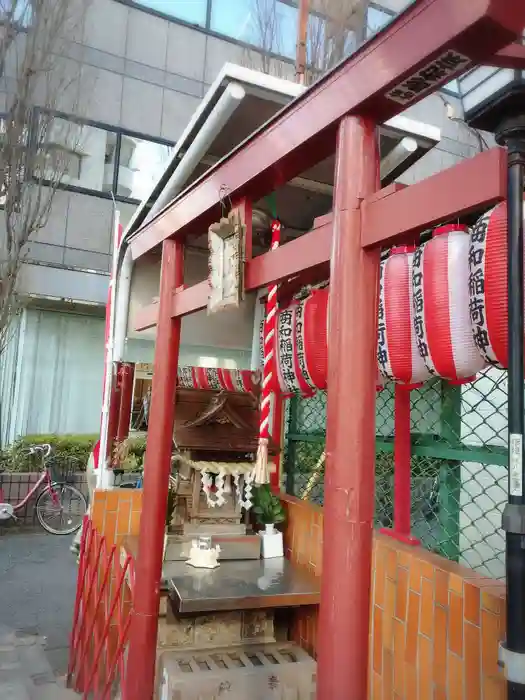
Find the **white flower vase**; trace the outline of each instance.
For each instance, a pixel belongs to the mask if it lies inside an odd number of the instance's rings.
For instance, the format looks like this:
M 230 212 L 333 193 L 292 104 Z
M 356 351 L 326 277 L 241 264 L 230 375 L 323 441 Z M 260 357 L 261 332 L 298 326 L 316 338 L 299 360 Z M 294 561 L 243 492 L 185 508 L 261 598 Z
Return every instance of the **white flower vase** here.
M 265 524 L 265 530 L 260 532 L 260 536 L 262 537 L 262 557 L 266 559 L 272 558 L 283 557 L 284 555 L 283 538 L 283 534 L 275 528 L 274 524 Z

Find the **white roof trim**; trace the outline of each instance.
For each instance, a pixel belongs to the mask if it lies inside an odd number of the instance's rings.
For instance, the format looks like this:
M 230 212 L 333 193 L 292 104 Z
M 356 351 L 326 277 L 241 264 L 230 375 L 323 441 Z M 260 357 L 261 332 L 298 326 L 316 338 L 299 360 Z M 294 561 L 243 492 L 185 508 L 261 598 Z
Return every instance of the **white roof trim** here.
M 240 82 L 248 93 L 258 94 L 265 93 L 272 93 L 277 96 L 292 99 L 297 97 L 305 91 L 306 87 L 294 82 L 273 76 L 232 63 L 225 63 L 223 67 L 200 103 L 176 144 L 172 158 L 161 175 L 151 188 L 147 195 L 138 206 L 134 213 L 123 234 L 122 241 L 133 231 L 135 222 L 139 217 L 167 170 L 171 169 L 179 154 L 198 122 L 207 112 L 217 92 L 225 83 L 234 82 Z
M 307 88 L 303 85 L 231 63 L 225 63 L 223 67 L 200 103 L 176 144 L 172 158 L 147 195 L 135 211 L 123 234 L 122 241 L 133 232 L 137 220 L 143 213 L 144 208 L 167 171 L 171 170 L 180 152 L 187 145 L 187 141 L 193 132 L 196 126 L 209 111 L 219 89 L 226 84 L 233 82 L 241 83 L 245 89 L 247 93 L 263 97 L 273 95 L 279 98 L 287 98 L 286 103 L 302 94 Z M 397 115 L 383 124 L 387 127 L 391 127 L 413 136 L 431 140 L 436 143 L 441 140 L 441 131 L 438 127 L 421 122 L 402 115 Z

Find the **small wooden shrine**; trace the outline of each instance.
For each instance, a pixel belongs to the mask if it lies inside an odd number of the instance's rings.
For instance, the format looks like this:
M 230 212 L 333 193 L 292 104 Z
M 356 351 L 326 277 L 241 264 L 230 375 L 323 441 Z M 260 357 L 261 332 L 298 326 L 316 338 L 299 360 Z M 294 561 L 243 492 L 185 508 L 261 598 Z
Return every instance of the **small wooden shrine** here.
M 176 476 L 171 481 L 176 494 L 176 504 L 172 524 L 172 532 L 188 537 L 203 535 L 237 536 L 246 534 L 246 525 L 242 523 L 242 512 L 251 506 L 252 475 L 257 448 L 259 424 L 259 386 L 257 374 L 250 372 L 185 367 L 179 370 L 179 383 L 176 396 L 177 408 L 174 430 L 174 463 Z M 279 452 L 272 443 L 269 447 L 270 458 Z

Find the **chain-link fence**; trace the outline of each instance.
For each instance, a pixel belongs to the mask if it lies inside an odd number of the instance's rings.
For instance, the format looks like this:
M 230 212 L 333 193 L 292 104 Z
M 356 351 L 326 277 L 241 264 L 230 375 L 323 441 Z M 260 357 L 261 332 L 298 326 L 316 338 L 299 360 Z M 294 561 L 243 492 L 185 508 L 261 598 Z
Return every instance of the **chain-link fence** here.
M 436 379 L 411 392 L 411 419 L 412 533 L 427 548 L 495 578 L 504 578 L 504 538 L 501 528 L 501 514 L 507 498 L 507 376 L 505 371 L 489 368 L 478 375 L 475 381 L 458 387 Z M 321 393 L 309 399 L 294 398 L 287 402 L 286 488 L 289 493 L 322 504 L 324 491 L 324 459 L 326 416 L 326 395 Z M 393 523 L 393 508 L 394 386 L 388 384 L 376 397 L 376 526 L 391 527 Z

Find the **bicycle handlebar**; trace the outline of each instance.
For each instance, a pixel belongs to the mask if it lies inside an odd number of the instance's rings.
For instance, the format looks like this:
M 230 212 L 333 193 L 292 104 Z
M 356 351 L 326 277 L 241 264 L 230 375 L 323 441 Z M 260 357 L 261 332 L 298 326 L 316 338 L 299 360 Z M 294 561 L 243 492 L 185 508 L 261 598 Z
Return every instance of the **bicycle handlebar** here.
M 29 448 L 29 455 L 33 455 L 41 453 L 44 459 L 50 455 L 52 448 L 50 444 L 41 444 L 39 445 L 35 445 Z

